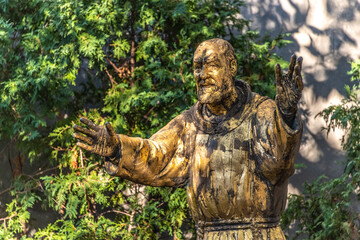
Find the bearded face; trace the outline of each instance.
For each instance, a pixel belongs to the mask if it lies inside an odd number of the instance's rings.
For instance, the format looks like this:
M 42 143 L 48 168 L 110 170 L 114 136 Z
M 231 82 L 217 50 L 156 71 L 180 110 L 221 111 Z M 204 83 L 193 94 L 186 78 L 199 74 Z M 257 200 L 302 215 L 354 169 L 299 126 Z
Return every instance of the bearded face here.
M 194 76 L 196 81 L 197 89 L 198 100 L 203 104 L 212 104 L 219 103 L 229 96 L 233 91 L 234 86 L 233 79 L 229 64 L 228 64 L 224 54 L 221 52 L 216 44 L 209 42 L 204 42 L 199 46 L 195 52 L 194 57 Z

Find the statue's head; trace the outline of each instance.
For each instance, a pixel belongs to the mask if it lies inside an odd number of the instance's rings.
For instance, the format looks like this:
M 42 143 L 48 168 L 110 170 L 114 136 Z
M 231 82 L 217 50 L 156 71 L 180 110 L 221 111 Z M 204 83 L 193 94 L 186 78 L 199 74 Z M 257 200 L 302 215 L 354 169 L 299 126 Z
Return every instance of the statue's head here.
M 198 100 L 202 103 L 212 104 L 221 102 L 231 94 L 234 92 L 235 84 L 235 78 L 237 70 L 237 65 L 235 52 L 230 43 L 222 39 L 213 39 L 202 42 L 195 51 L 193 62 L 194 64 L 194 76 L 196 81 Z

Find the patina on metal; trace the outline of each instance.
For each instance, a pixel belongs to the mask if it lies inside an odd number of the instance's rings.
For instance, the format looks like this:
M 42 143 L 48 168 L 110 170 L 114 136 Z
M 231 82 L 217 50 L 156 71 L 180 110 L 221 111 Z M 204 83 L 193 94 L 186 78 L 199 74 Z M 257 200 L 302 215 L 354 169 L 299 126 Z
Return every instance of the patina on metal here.
M 277 93 L 275 101 L 252 92 L 245 81 L 235 80 L 237 65 L 234 49 L 227 41 L 220 39 L 211 39 L 200 44 L 194 54 L 194 74 L 197 86 L 198 102 L 192 107 L 175 118 L 149 139 L 143 139 L 116 134 L 109 123 L 99 127 L 85 118 L 80 120 L 88 127 L 74 126 L 79 147 L 105 157 L 107 173 L 139 183 L 154 186 L 167 186 L 186 187 L 191 214 L 196 223 L 198 239 L 286 239 L 279 225 L 280 216 L 286 205 L 288 178 L 294 173 L 294 161 L 299 149 L 302 130 L 302 124 L 297 108 L 303 86 L 301 74 L 302 58 L 292 55 L 288 73 L 283 75 L 280 66 L 276 65 L 276 77 Z

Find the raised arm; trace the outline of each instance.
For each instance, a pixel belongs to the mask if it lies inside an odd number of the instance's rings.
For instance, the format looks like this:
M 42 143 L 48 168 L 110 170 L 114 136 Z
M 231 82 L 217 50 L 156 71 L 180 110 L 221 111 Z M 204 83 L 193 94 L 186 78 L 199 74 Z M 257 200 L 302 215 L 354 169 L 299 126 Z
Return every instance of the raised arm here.
M 294 115 L 291 125 L 287 124 L 282 116 L 278 106 L 273 100 L 268 99 L 259 106 L 256 113 L 253 126 L 253 131 L 254 136 L 253 141 L 254 157 L 257 162 L 257 166 L 261 170 L 261 174 L 267 178 L 274 185 L 282 182 L 294 173 L 294 165 L 296 156 L 299 150 L 303 128 L 300 116 L 298 112 Z
M 302 63 L 302 57 L 296 58 L 295 53 L 291 58 L 288 72 L 286 74 L 282 74 L 281 68 L 279 64 L 276 64 L 275 68 L 276 84 L 277 93 L 276 96 L 276 100 L 275 100 L 280 111 L 281 116 L 286 123 L 291 127 L 294 121 L 295 116 L 297 111 L 297 105 L 301 97 L 301 93 L 303 89 L 303 85 L 301 73 Z

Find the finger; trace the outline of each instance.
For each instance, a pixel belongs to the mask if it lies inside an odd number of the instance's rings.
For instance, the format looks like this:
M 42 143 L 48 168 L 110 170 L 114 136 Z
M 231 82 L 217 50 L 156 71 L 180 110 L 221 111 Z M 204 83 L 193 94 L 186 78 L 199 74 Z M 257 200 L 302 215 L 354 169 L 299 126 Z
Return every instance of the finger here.
M 81 142 L 78 142 L 77 145 L 78 146 L 83 149 L 89 151 L 91 151 L 92 153 L 93 149 L 91 146 L 90 146 Z
M 303 90 L 304 86 L 301 76 L 297 76 L 296 78 L 296 82 L 298 90 L 301 92 Z
M 77 125 L 74 125 L 73 128 L 77 131 L 82 133 L 92 138 L 95 138 L 96 137 L 96 133 L 85 128 L 81 127 Z
M 113 128 L 109 122 L 107 122 L 105 123 L 105 127 L 106 127 L 108 132 L 111 137 L 117 136 L 116 135 L 116 133 Z
M 85 118 L 80 118 L 80 121 L 85 124 L 90 128 L 94 130 L 95 131 L 99 131 L 100 129 L 100 127 L 99 126 L 95 124 L 91 121 Z
M 294 76 L 293 74 L 293 78 L 295 81 L 298 76 L 302 77 L 301 76 L 300 67 L 301 66 L 297 65 L 295 67 Z
M 276 85 L 281 85 L 281 81 L 282 77 L 281 68 L 279 64 L 276 64 L 275 67 L 275 73 L 276 81 Z
M 301 73 L 302 67 L 303 58 L 301 56 L 297 58 L 297 62 L 296 65 L 299 66 L 300 71 Z
M 296 56 L 294 53 L 291 57 L 289 66 L 288 75 L 288 76 L 292 76 L 294 69 L 294 68 L 296 61 Z
M 92 145 L 93 141 L 92 139 L 83 135 L 78 133 L 74 133 L 72 136 L 75 138 L 76 138 L 85 142 L 90 145 Z
M 105 161 L 105 167 L 109 175 L 113 176 L 114 175 L 115 175 L 118 169 L 118 167 L 114 164 L 108 161 Z

